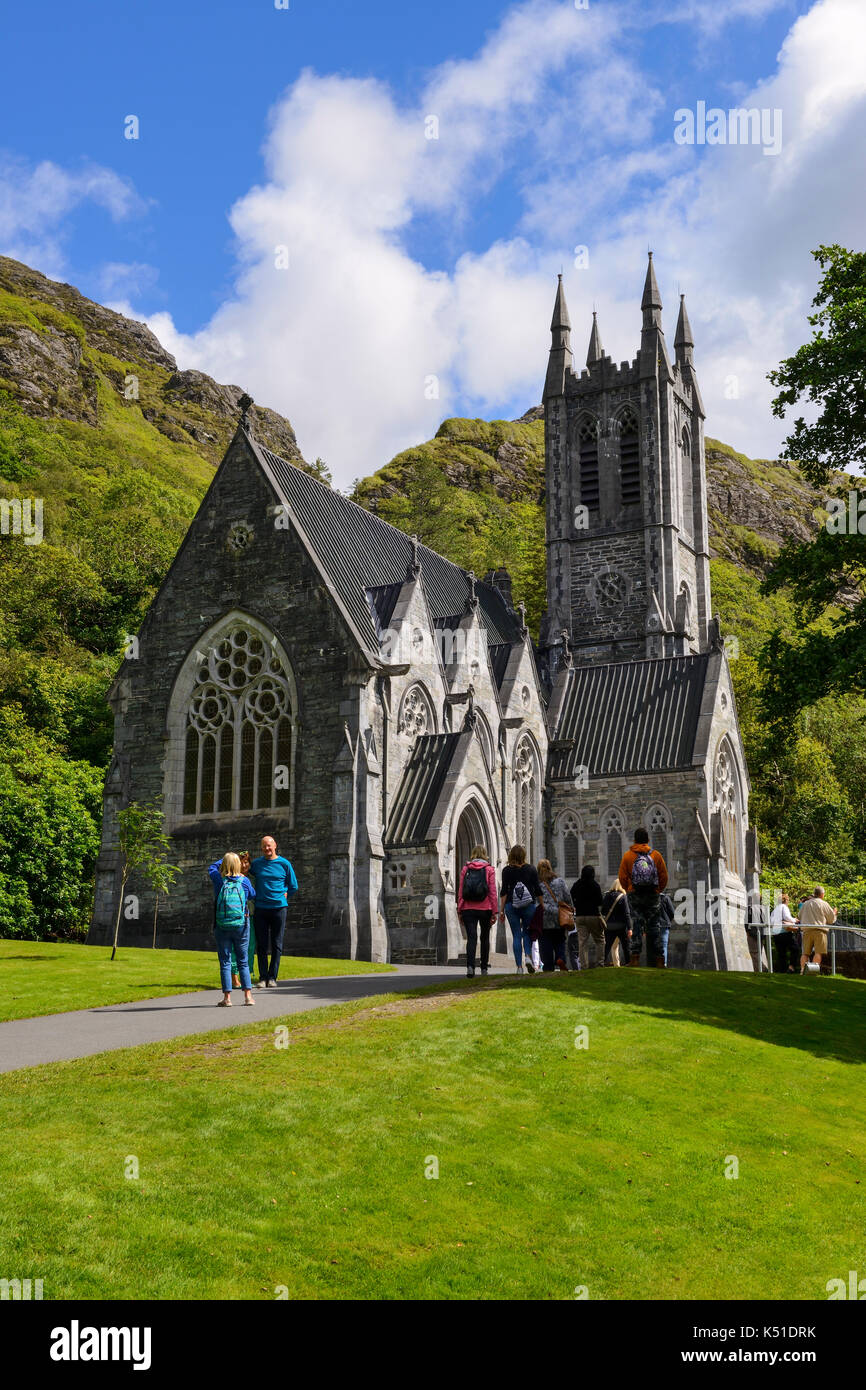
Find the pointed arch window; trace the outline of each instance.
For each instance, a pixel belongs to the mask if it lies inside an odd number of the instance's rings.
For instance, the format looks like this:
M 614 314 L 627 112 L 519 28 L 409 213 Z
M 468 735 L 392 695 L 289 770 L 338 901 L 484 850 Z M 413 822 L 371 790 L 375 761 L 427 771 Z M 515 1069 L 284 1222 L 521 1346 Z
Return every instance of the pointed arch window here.
M 598 424 L 592 417 L 586 417 L 580 424 L 578 430 L 578 450 L 580 485 L 580 503 L 591 510 L 598 509 L 600 496 L 599 489 Z
M 538 824 L 540 808 L 540 775 L 538 759 L 532 741 L 524 736 L 517 745 L 514 760 L 515 818 L 517 842 L 524 846 L 528 860 L 534 863 L 538 856 L 539 847 Z
M 720 815 L 721 822 L 722 842 L 729 872 L 741 875 L 743 870 L 743 858 L 741 850 L 741 839 L 742 805 L 739 786 L 739 779 L 732 749 L 728 740 L 724 738 L 717 755 L 714 777 L 715 806 Z
M 294 799 L 294 766 L 297 737 L 297 693 L 290 665 L 275 636 L 261 626 L 239 618 L 218 630 L 204 652 L 197 649 L 187 660 L 186 680 L 179 682 L 180 689 L 192 689 L 171 721 L 182 742 L 182 815 L 186 818 L 227 815 L 282 808 L 291 811 Z
M 558 819 L 556 829 L 557 855 L 557 869 L 569 884 L 579 875 L 583 854 L 583 839 L 580 818 L 574 811 L 564 811 Z
M 651 847 L 661 854 L 670 872 L 672 868 L 670 858 L 674 851 L 671 815 L 663 805 L 656 804 L 649 808 L 646 818 L 646 826 L 649 832 Z
M 624 815 L 616 808 L 609 808 L 601 817 L 600 838 L 606 884 L 617 876 L 624 851 Z
M 640 455 L 638 422 L 636 412 L 629 406 L 620 417 L 620 428 L 619 432 L 621 496 L 622 506 L 628 506 L 639 504 L 641 500 Z
M 692 537 L 694 532 L 692 469 L 692 454 L 690 434 L 687 427 L 683 427 L 680 441 L 681 500 L 682 520 L 683 529 L 687 536 Z

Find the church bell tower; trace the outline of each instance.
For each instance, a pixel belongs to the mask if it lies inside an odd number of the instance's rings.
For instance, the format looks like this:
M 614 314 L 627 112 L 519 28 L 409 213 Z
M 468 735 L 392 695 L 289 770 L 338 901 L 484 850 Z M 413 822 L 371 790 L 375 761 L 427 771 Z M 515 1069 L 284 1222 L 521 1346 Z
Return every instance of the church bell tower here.
M 552 341 L 544 390 L 547 554 L 547 610 L 540 645 L 552 648 L 568 634 L 574 664 L 670 657 L 709 650 L 710 601 L 703 406 L 693 363 L 694 341 L 682 295 L 671 362 L 662 327 L 662 305 L 651 252 L 643 292 L 640 348 L 633 361 L 615 364 L 603 348 L 597 316 L 594 312 L 585 369 L 574 371 L 570 319 L 560 275 L 551 324 Z

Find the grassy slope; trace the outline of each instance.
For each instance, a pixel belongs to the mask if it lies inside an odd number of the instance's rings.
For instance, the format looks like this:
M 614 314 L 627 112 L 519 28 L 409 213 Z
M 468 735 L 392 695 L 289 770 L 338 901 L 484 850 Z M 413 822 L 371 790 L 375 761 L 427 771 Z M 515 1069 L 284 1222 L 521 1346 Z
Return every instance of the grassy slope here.
M 159 1045 L 0 1077 L 0 1094 L 11 1112 L 27 1109 L 27 1130 L 7 1128 L 0 1142 L 0 1266 L 45 1279 L 45 1298 L 273 1298 L 281 1285 L 291 1298 L 571 1298 L 582 1284 L 593 1298 L 824 1299 L 827 1281 L 866 1264 L 864 1169 L 866 1019 L 857 982 L 611 970 L 580 977 L 499 982 L 408 1000 L 351 1005 L 287 1022 L 290 1046 L 275 1048 L 273 1026 L 254 1025 L 223 1040 Z M 589 1025 L 589 1050 L 573 1046 L 578 1024 Z M 140 1162 L 137 1182 L 123 1176 L 129 1154 Z M 440 1163 L 438 1181 L 424 1178 L 431 1155 Z M 739 1160 L 739 1178 L 724 1178 L 726 1160 Z
M 0 998 L 0 1022 L 194 991 L 219 989 L 219 969 L 215 952 L 168 950 L 138 950 L 121 946 L 113 964 L 110 960 L 110 948 L 72 944 L 0 940 L 0 968 L 5 988 Z M 393 967 L 362 962 L 283 956 L 280 975 L 285 979 L 389 972 Z

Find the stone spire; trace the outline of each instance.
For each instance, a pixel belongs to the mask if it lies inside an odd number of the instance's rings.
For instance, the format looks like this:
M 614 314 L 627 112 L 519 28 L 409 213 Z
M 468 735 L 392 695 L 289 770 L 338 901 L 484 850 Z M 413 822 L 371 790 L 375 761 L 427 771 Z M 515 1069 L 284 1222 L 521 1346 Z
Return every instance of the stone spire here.
M 570 339 L 570 322 L 561 275 L 560 273 L 551 325 L 552 340 L 547 373 L 543 394 L 544 398 L 564 394 L 566 375 L 573 367 L 573 357 Z
M 674 344 L 677 361 L 692 363 L 693 357 L 694 341 L 692 331 L 685 304 L 685 295 L 680 294 L 680 306 Z
M 593 310 L 593 321 L 588 351 L 586 361 L 587 366 L 589 367 L 598 362 L 603 358 L 604 354 L 597 321 L 597 312 Z
M 656 278 L 653 261 L 653 253 L 649 251 L 647 271 L 641 305 L 643 319 L 641 337 L 640 360 L 640 377 L 654 376 L 660 373 L 665 377 L 670 378 L 671 368 L 662 325 L 662 302 Z
M 650 250 L 648 254 L 648 265 L 641 306 L 643 313 L 644 327 L 661 326 L 661 317 L 662 303 L 653 265 L 653 254 Z

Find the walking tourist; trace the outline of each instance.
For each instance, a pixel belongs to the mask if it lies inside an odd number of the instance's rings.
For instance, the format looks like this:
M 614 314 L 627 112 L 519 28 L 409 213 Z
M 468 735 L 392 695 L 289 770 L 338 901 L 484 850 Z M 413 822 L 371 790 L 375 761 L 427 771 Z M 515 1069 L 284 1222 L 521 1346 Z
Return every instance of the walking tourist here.
M 485 847 L 475 846 L 471 851 L 470 858 L 461 870 L 457 899 L 457 909 L 467 934 L 466 957 L 467 977 L 474 978 L 478 936 L 480 931 L 480 967 L 482 976 L 487 976 L 489 967 L 489 950 L 491 923 L 497 911 L 496 872 L 488 860 Z
M 812 896 L 803 902 L 800 914 L 800 921 L 802 928 L 802 952 L 800 964 L 800 974 L 804 973 L 809 960 L 810 952 L 814 951 L 814 965 L 820 969 L 821 960 L 828 950 L 828 935 L 827 928 L 836 922 L 838 912 L 825 901 L 825 889 L 817 885 Z
M 663 946 L 664 915 L 660 897 L 668 882 L 668 874 L 664 859 L 659 851 L 651 849 L 648 832 L 645 827 L 638 827 L 634 833 L 634 842 L 622 857 L 618 877 L 628 896 L 632 920 L 631 964 L 638 965 L 644 934 L 647 938 L 647 964 L 662 967 L 666 964 Z
M 214 931 L 218 954 L 223 997 L 219 1007 L 231 1006 L 232 974 L 232 956 L 235 956 L 240 984 L 244 991 L 245 1005 L 254 1005 L 248 961 L 249 921 L 249 902 L 256 894 L 248 878 L 241 873 L 241 860 L 239 855 L 231 852 L 209 866 L 208 872 L 214 891 Z
M 616 966 L 628 964 L 630 955 L 631 917 L 627 896 L 618 878 L 616 878 L 602 900 L 599 911 L 603 919 L 605 946 L 605 965 Z
M 590 969 L 588 946 L 590 939 L 596 944 L 596 966 L 603 966 L 605 951 L 604 923 L 600 912 L 603 896 L 601 886 L 596 880 L 594 865 L 584 865 L 579 878 L 571 887 L 571 896 L 575 913 L 575 927 L 577 932 L 580 970 Z
M 532 939 L 530 927 L 537 906 L 542 900 L 541 886 L 536 868 L 531 864 L 526 864 L 526 851 L 522 845 L 516 844 L 510 849 L 507 866 L 502 871 L 500 890 L 501 894 L 499 921 L 507 919 L 512 933 L 513 952 L 518 974 L 524 974 L 524 959 L 528 973 L 534 974 L 536 968 L 532 961 Z
M 543 918 L 540 946 L 543 972 L 548 973 L 558 968 L 564 972 L 567 968 L 565 959 L 566 951 L 566 933 L 574 926 L 575 916 L 572 899 L 565 881 L 555 874 L 549 860 L 541 859 L 537 867 L 542 892 Z
M 276 987 L 282 950 L 288 901 L 299 889 L 291 862 L 278 854 L 276 840 L 271 836 L 265 836 L 261 842 L 262 854 L 250 863 L 250 873 L 255 880 L 256 890 L 256 925 L 259 978 L 257 988 Z

